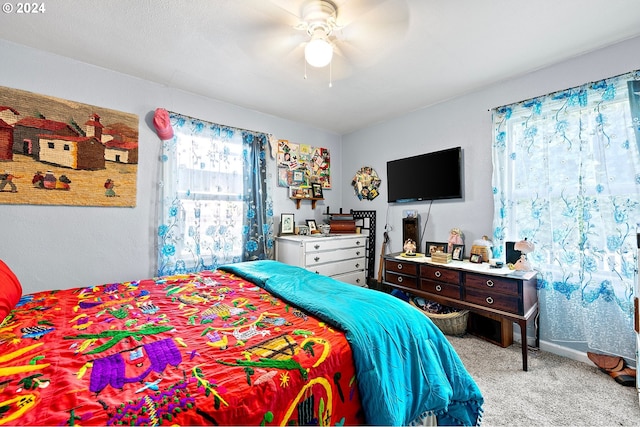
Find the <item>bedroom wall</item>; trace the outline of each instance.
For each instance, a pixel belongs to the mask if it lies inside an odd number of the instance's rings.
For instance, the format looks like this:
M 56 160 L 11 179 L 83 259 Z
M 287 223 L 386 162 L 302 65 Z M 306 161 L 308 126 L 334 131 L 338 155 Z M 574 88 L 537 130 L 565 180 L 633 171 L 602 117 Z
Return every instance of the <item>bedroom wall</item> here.
M 326 147 L 331 150 L 333 189 L 324 193 L 326 199 L 313 211 L 305 202 L 298 211 L 283 188 L 273 187 L 276 224 L 282 212 L 294 212 L 298 223 L 308 218 L 322 219 L 327 206 L 336 209 L 372 209 L 377 211 L 378 253 L 385 224 L 389 224 L 390 251 L 401 250 L 401 221 L 403 210 L 414 209 L 420 212 L 422 240 L 446 240 L 451 227 L 462 227 L 468 242 L 491 232 L 493 216 L 491 193 L 491 121 L 490 108 L 639 68 L 640 58 L 635 54 L 640 46 L 640 37 L 502 83 L 471 94 L 419 110 L 344 136 L 193 94 L 0 40 L 0 54 L 3 59 L 0 85 L 138 114 L 140 119 L 140 155 L 137 203 L 136 208 L 113 208 L 0 205 L 0 257 L 14 269 L 22 281 L 26 291 L 68 287 L 137 279 L 155 274 L 155 212 L 160 143 L 151 126 L 150 115 L 157 106 L 214 122 L 273 133 L 276 137 Z M 465 199 L 434 202 L 429 215 L 427 202 L 387 206 L 386 199 L 386 161 L 458 145 L 463 146 L 465 163 Z M 352 175 L 363 166 L 372 166 L 383 180 L 381 195 L 372 201 L 358 201 L 350 184 Z M 271 172 L 275 184 L 275 163 L 270 161 Z
M 341 138 L 337 134 L 232 105 L 58 56 L 0 40 L 0 55 L 2 62 L 0 85 L 131 113 L 139 115 L 139 157 L 136 206 L 132 208 L 10 205 L 0 203 L 0 256 L 15 272 L 22 283 L 25 293 L 39 290 L 58 289 L 132 280 L 154 276 L 156 271 L 155 236 L 157 190 L 161 144 L 151 125 L 152 112 L 159 107 L 217 123 L 271 133 L 278 138 L 330 148 L 332 179 L 341 183 Z M 306 202 L 297 211 L 285 188 L 275 187 L 275 160 L 269 162 L 273 186 L 274 212 L 277 232 L 281 212 L 295 213 L 296 222 L 304 223 L 305 219 L 321 220 L 325 206 L 340 207 L 341 187 L 324 192 L 325 202 L 319 202 L 314 212 Z
M 373 209 L 378 211 L 377 235 L 381 236 L 387 223 L 390 239 L 388 252 L 402 251 L 402 225 L 403 211 L 408 209 L 417 210 L 420 216 L 421 249 L 424 250 L 424 241 L 447 241 L 450 228 L 459 227 L 464 231 L 467 254 L 473 240 L 492 234 L 493 206 L 491 178 L 492 170 L 491 148 L 492 134 L 492 118 L 489 109 L 634 70 L 640 68 L 640 38 L 635 38 L 495 85 L 482 90 L 413 112 L 343 136 L 343 159 L 356 159 L 343 162 L 343 207 L 347 209 Z M 386 201 L 386 161 L 452 147 L 463 147 L 465 188 L 463 200 L 434 201 L 429 215 L 429 202 L 388 205 Z M 382 179 L 381 194 L 372 201 L 358 201 L 350 184 L 350 177 L 363 166 L 372 166 Z M 443 180 L 448 177 L 429 176 L 429 171 L 416 171 L 416 179 Z M 378 237 L 378 252 L 383 238 Z M 522 236 L 511 236 L 513 240 Z
M 493 200 L 491 180 L 492 168 L 491 150 L 492 132 L 492 118 L 489 109 L 631 71 L 640 68 L 640 38 L 635 38 L 522 76 L 437 105 L 431 106 L 350 134 L 343 136 L 343 154 L 345 159 L 357 159 L 356 162 L 343 162 L 343 207 L 347 209 L 373 209 L 378 211 L 377 234 L 381 237 L 387 223 L 390 240 L 387 252 L 402 251 L 402 226 L 403 210 L 411 209 L 419 211 L 421 232 L 425 229 L 421 244 L 424 251 L 424 241 L 447 241 L 450 228 L 459 227 L 464 231 L 467 256 L 471 242 L 485 234 L 491 237 L 493 216 Z M 432 204 L 430 214 L 428 202 L 388 205 L 386 201 L 386 161 L 451 147 L 463 147 L 465 189 L 464 200 L 437 201 Z M 382 180 L 381 195 L 372 201 L 358 201 L 348 179 L 362 166 L 373 166 Z M 541 330 L 541 349 L 590 364 L 584 351 L 571 348 L 571 343 L 563 345 L 546 340 L 545 331 Z M 416 171 L 416 179 L 438 180 L 447 178 L 430 176 L 428 171 Z M 531 324 L 527 332 L 528 342 L 533 345 L 535 332 Z M 518 325 L 513 328 L 515 341 L 522 339 Z M 378 236 L 378 252 L 383 240 Z M 379 256 L 376 262 L 376 273 L 379 266 Z M 520 235 L 510 239 L 521 239 Z

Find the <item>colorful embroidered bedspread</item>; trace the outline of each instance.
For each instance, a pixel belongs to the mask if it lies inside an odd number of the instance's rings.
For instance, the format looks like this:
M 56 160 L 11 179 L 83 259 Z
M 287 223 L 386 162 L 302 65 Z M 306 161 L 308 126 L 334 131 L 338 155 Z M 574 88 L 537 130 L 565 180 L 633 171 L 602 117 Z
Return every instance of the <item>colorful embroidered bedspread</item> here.
M 351 351 L 342 332 L 230 272 L 216 271 L 202 273 L 25 295 L 0 326 L 0 425 L 311 425 L 364 424 Z
M 344 330 L 353 352 L 360 393 L 367 423 L 378 425 L 406 425 L 420 421 L 426 414 L 436 414 L 439 425 L 479 425 L 481 421 L 483 398 L 478 387 L 441 331 L 423 314 L 404 302 L 387 294 L 346 284 L 299 268 L 267 260 L 229 265 L 221 267 L 245 278 L 290 302 Z

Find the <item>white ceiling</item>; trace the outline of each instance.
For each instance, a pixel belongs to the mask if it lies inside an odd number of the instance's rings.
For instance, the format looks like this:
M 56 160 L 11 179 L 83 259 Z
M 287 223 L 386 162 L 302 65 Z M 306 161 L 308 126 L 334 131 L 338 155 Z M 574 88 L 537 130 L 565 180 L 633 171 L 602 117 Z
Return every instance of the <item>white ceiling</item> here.
M 1 13 L 0 18 L 0 38 L 237 105 L 343 134 L 407 113 L 632 37 L 640 36 L 640 4 L 635 0 L 335 0 L 338 7 L 338 23 L 344 27 L 335 33 L 337 51 L 332 66 L 333 87 L 329 87 L 329 70 L 308 67 L 306 80 L 303 51 L 306 34 L 293 28 L 299 21 L 303 0 L 55 0 L 39 2 L 45 6 L 44 13 L 33 14 Z

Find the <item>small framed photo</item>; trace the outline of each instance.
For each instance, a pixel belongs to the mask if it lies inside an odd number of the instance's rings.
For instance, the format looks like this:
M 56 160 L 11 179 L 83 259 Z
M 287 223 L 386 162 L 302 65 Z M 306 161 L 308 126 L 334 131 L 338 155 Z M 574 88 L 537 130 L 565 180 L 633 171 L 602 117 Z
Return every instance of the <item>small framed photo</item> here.
M 299 184 L 303 182 L 304 178 L 304 175 L 302 171 L 300 170 L 294 170 L 292 174 L 292 181 Z
M 406 218 L 417 218 L 418 216 L 418 211 L 416 210 L 404 210 L 403 213 L 403 217 Z
M 462 261 L 464 257 L 464 245 L 460 245 L 454 244 L 452 250 L 452 260 L 455 260 Z
M 478 254 L 471 254 L 470 257 L 470 262 L 475 263 L 482 263 L 482 255 Z
M 300 197 L 299 193 L 300 191 L 300 187 L 294 186 L 290 186 L 289 189 L 289 197 L 291 198 L 295 198 Z
M 312 189 L 308 187 L 301 187 L 299 188 L 298 197 L 307 198 L 311 198 L 312 196 Z
M 280 230 L 280 234 L 282 235 L 295 234 L 295 227 L 294 214 L 290 213 L 283 213 L 281 215 Z
M 425 256 L 430 257 L 433 253 L 438 252 L 448 253 L 447 252 L 448 246 L 448 242 L 426 242 L 425 251 Z
M 316 222 L 314 219 L 307 219 L 306 222 L 310 232 L 312 232 L 317 231 L 317 227 Z
M 323 193 L 322 184 L 318 183 L 312 183 L 312 197 L 315 198 L 323 198 Z

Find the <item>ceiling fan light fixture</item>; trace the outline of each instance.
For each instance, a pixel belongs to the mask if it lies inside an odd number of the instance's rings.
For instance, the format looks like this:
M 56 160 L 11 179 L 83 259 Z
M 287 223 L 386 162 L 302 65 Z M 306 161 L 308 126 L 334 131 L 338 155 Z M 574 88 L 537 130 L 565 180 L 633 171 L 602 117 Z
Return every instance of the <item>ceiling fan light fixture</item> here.
M 304 8 L 302 22 L 296 27 L 299 29 L 304 29 L 310 37 L 310 40 L 305 47 L 305 59 L 308 64 L 314 67 L 319 68 L 325 67 L 331 63 L 334 49 L 329 39 L 334 29 L 339 27 L 336 22 L 337 12 L 337 6 L 330 0 L 309 0 Z
M 314 35 L 312 39 L 305 47 L 305 59 L 308 64 L 314 67 L 321 68 L 326 66 L 331 62 L 333 54 L 333 47 L 324 35 L 318 36 Z

